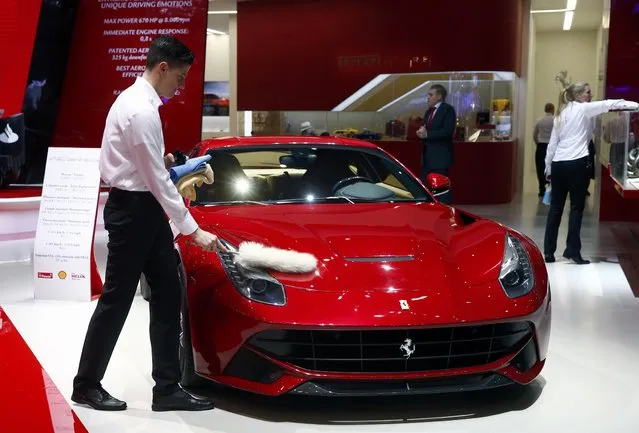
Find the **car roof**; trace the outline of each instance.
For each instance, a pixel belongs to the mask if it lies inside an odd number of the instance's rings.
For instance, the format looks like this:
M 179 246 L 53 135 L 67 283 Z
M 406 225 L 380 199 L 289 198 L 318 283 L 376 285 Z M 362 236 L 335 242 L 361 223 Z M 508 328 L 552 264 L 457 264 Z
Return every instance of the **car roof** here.
M 372 148 L 379 148 L 374 144 L 367 141 L 360 140 L 342 137 L 326 136 L 322 137 L 304 136 L 239 136 L 235 137 L 227 137 L 213 138 L 204 140 L 199 144 L 201 153 L 210 150 L 219 148 L 245 146 L 248 147 L 254 146 L 283 145 L 300 145 L 329 146 L 333 145 Z

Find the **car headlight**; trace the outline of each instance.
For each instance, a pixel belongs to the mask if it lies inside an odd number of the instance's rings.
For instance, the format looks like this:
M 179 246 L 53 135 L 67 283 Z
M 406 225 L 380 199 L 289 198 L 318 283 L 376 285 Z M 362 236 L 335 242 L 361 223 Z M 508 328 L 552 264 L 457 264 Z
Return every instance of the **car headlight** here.
M 282 306 L 286 304 L 286 299 L 285 290 L 282 284 L 277 280 L 267 273 L 257 269 L 243 267 L 236 263 L 234 258 L 238 249 L 224 240 L 220 240 L 229 252 L 225 252 L 219 251 L 218 254 L 227 273 L 233 284 L 240 293 L 247 298 L 253 301 L 276 306 Z
M 511 298 L 515 298 L 523 296 L 529 293 L 534 288 L 534 275 L 530 259 L 520 240 L 508 234 L 506 238 L 504 253 L 499 276 L 499 281 L 507 296 Z

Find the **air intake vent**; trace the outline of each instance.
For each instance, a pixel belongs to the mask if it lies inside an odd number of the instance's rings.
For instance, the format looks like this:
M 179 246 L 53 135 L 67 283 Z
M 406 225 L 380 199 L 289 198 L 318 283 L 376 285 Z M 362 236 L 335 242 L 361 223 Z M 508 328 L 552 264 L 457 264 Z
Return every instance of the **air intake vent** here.
M 421 329 L 353 330 L 271 330 L 260 332 L 249 341 L 252 346 L 281 361 L 309 370 L 323 372 L 378 373 L 432 371 L 479 366 L 493 362 L 524 347 L 532 337 L 532 326 L 527 322 Z

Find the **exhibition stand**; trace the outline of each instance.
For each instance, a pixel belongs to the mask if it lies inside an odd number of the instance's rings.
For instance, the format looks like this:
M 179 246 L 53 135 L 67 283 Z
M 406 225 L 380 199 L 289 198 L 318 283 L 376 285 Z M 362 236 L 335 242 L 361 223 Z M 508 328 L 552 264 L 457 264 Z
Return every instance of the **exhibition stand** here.
M 600 221 L 639 221 L 639 112 L 627 111 L 612 111 L 601 116 L 598 132 L 600 145 L 599 160 L 601 167 L 601 188 Z
M 417 176 L 421 176 L 425 144 L 415 133 L 423 123 L 427 107 L 427 92 L 435 85 L 443 86 L 447 93 L 445 100 L 455 111 L 455 125 L 452 131 L 454 160 L 449 169 L 454 205 L 489 204 L 503 204 L 511 202 L 516 192 L 518 134 L 515 128 L 519 114 L 514 104 L 519 78 L 515 72 L 483 71 L 459 71 L 455 72 L 434 72 L 381 74 L 345 98 L 329 111 L 302 111 L 298 110 L 276 111 L 247 111 L 242 114 L 250 121 L 250 133 L 257 136 L 290 135 L 317 136 L 353 138 L 372 142 L 391 154 Z
M 639 112 L 625 111 L 612 111 L 601 116 L 599 135 L 600 149 L 599 161 L 601 165 L 601 183 L 600 220 L 623 221 L 634 222 L 639 220 L 639 141 Z M 639 298 L 639 231 L 635 227 L 619 227 L 611 228 L 619 247 L 618 256 L 620 265 L 635 296 Z
M 600 158 L 607 167 L 608 173 L 614 184 L 615 190 L 625 199 L 639 199 L 639 141 L 639 112 L 635 111 L 614 110 L 601 117 L 601 141 L 603 149 L 608 149 L 607 153 L 603 153 Z

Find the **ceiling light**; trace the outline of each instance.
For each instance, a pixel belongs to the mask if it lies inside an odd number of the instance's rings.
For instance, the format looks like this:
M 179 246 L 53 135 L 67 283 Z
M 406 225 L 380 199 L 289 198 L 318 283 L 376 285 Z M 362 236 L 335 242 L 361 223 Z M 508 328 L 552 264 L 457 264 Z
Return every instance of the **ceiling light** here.
M 561 13 L 569 11 L 569 9 L 541 9 L 539 10 L 531 10 L 530 13 L 532 14 L 536 14 L 555 13 Z
M 208 14 L 237 14 L 237 11 L 231 10 L 223 10 L 217 11 L 213 10 L 215 11 L 208 11 Z
M 576 9 L 577 1 L 578 0 L 567 0 L 566 10 L 573 11 Z
M 572 22 L 574 14 L 574 11 L 569 11 L 565 13 L 563 28 L 564 31 L 567 31 L 571 29 Z
M 207 32 L 208 34 L 221 35 L 226 35 L 226 33 L 216 30 L 209 28 L 207 28 Z

